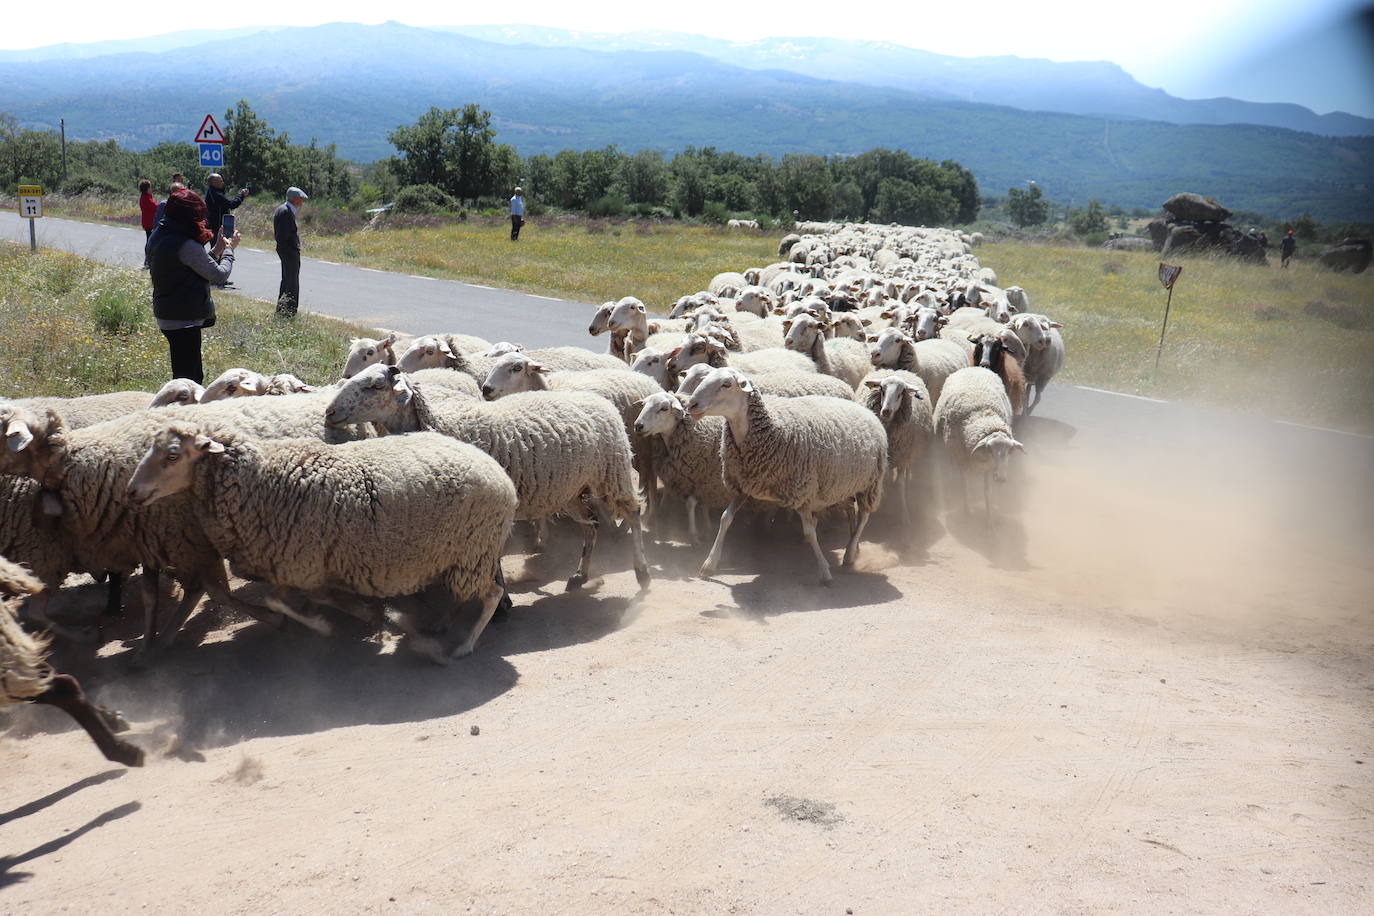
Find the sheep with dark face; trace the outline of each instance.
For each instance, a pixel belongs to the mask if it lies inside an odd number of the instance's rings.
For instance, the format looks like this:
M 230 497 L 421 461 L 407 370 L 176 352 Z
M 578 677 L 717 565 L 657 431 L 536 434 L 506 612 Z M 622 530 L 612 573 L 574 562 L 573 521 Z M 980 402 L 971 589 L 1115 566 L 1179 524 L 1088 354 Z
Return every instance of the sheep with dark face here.
M 1009 330 L 997 335 L 983 334 L 973 340 L 974 346 L 970 364 L 992 370 L 1002 381 L 1015 416 L 1021 412 L 1025 397 L 1026 381 L 1016 354 L 1025 352 L 1014 332 Z

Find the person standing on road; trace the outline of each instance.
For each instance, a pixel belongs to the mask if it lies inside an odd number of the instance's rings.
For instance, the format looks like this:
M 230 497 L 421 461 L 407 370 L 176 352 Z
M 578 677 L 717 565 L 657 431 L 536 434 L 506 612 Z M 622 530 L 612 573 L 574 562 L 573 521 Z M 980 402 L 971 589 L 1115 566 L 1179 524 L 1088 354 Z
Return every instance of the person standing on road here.
M 186 378 L 203 384 L 204 374 L 201 355 L 202 329 L 215 324 L 215 309 L 210 290 L 212 285 L 228 281 L 234 262 L 234 251 L 240 240 L 237 232 L 229 239 L 214 236 L 206 226 L 206 208 L 203 199 L 192 190 L 181 188 L 174 191 L 165 203 L 163 218 L 150 237 L 145 250 L 149 262 L 153 310 L 159 329 L 168 341 L 172 378 Z M 205 245 L 213 240 L 214 244 L 208 253 Z
M 206 226 L 214 234 L 218 234 L 223 224 L 224 215 L 240 206 L 249 194 L 248 188 L 241 188 L 236 197 L 231 198 L 224 192 L 224 179 L 219 173 L 212 173 L 209 177 L 204 198 L 207 210 Z
M 297 314 L 299 303 L 299 276 L 301 261 L 301 245 L 296 218 L 300 207 L 308 197 L 300 188 L 293 186 L 286 191 L 286 201 L 275 210 L 273 221 L 276 250 L 281 262 L 281 280 L 276 310 L 279 316 L 293 317 Z
M 524 221 L 523 189 L 517 186 L 510 201 L 511 240 L 516 241 L 519 237 L 519 233 Z
M 143 264 L 144 269 L 149 268 L 146 250 L 147 241 L 151 236 L 152 231 L 156 224 L 155 220 L 157 215 L 158 205 L 151 192 L 151 182 L 147 179 L 143 179 L 138 182 L 141 225 L 145 233 L 145 256 Z
M 186 187 L 185 183 L 179 180 L 180 173 L 174 173 L 173 180 L 169 186 L 168 193 L 168 197 L 157 203 L 154 215 L 153 226 L 154 230 L 162 222 L 164 214 L 164 209 L 167 201 L 173 193 L 178 190 Z
M 1295 252 L 1296 246 L 1296 242 L 1293 229 L 1289 229 L 1281 242 L 1280 248 L 1281 260 L 1281 268 L 1286 269 Z

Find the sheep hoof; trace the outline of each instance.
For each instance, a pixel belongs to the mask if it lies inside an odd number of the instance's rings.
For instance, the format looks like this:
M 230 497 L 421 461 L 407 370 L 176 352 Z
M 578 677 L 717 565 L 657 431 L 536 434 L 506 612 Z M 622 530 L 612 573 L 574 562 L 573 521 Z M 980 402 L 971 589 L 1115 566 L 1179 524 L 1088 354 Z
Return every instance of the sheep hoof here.
M 647 567 L 636 566 L 635 570 L 636 578 L 638 583 L 641 588 L 647 588 L 651 581 L 651 576 Z
M 426 637 L 412 637 L 409 641 L 409 647 L 417 654 L 439 665 L 447 665 L 450 657 L 442 648 L 436 640 Z
M 111 760 L 129 767 L 140 767 L 144 766 L 145 756 L 144 751 L 131 743 L 119 740 L 106 756 Z
M 566 587 L 568 591 L 581 589 L 586 584 L 588 580 L 587 576 L 581 573 L 577 573 L 568 580 Z
M 833 584 L 833 577 L 828 574 L 819 579 L 819 585 L 826 587 L 831 587 Z
M 703 563 L 703 564 L 699 572 L 699 577 L 704 578 L 711 578 L 715 573 L 715 565 L 708 563 Z

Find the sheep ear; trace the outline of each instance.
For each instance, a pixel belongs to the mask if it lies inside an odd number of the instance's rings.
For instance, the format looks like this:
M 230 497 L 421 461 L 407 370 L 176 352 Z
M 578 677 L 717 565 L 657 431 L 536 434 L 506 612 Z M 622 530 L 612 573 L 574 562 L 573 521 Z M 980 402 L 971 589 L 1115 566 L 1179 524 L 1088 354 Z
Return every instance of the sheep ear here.
M 910 383 L 906 383 L 906 387 L 915 400 L 925 400 L 925 396 L 917 386 Z
M 378 342 L 378 347 L 384 349 L 390 349 L 395 343 L 397 338 L 395 333 L 391 333 L 384 339 Z
M 754 391 L 754 387 L 749 379 L 741 376 L 738 380 L 738 386 L 739 390 L 749 393 Z
M 872 322 L 871 319 L 863 318 L 861 321 L 862 326 L 867 327 L 871 326 Z
M 394 380 L 400 376 L 402 371 L 396 366 L 393 365 L 386 367 L 386 372 L 389 378 Z
M 864 383 L 867 387 L 871 389 L 875 389 L 879 387 L 881 383 L 877 380 L 869 379 L 865 379 Z
M 875 335 L 870 334 L 865 336 L 868 343 L 877 343 L 878 339 L 879 338 Z
M 679 346 L 664 354 L 663 355 L 668 358 L 672 358 L 677 356 L 681 351 L 682 347 Z
M 1013 439 L 1011 441 L 1011 446 L 1014 450 L 1022 452 L 1024 455 L 1025 449 L 1023 444 L 1017 440 Z
M 547 374 L 551 372 L 552 369 L 541 364 L 535 363 L 531 361 L 529 364 L 530 371 Z
M 773 314 L 781 316 L 785 314 L 785 309 L 780 306 L 773 308 Z
M 1063 326 L 1060 322 L 1051 321 L 1048 325 L 1052 328 L 1062 328 Z
M 788 334 L 793 324 L 793 319 L 788 319 L 783 322 L 782 326 L 782 330 L 784 335 Z
M 942 315 L 938 317 L 936 322 L 938 327 L 943 327 L 949 324 L 949 315 Z
M 456 358 L 456 354 L 450 343 L 446 340 L 439 342 L 439 351 L 443 353 L 446 356 L 452 358 Z
M 223 453 L 226 447 L 221 443 L 203 434 L 195 436 L 194 443 L 196 448 L 206 453 Z
M 10 451 L 17 452 L 24 450 L 33 442 L 34 437 L 26 422 L 17 418 L 13 418 L 6 424 L 5 431 L 7 447 Z
M 884 319 L 892 319 L 894 312 L 890 309 L 886 309 L 880 312 L 880 317 Z

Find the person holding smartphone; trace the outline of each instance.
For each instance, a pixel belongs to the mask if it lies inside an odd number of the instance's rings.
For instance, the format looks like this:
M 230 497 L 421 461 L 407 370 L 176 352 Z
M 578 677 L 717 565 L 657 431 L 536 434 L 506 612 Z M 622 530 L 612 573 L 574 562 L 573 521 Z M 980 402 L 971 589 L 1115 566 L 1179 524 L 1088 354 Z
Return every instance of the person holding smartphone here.
M 206 209 L 206 225 L 213 237 L 221 231 L 226 215 L 241 205 L 250 193 L 248 188 L 241 188 L 236 197 L 230 198 L 224 190 L 224 178 L 218 173 L 211 173 L 204 198 Z M 232 223 L 223 231 L 226 237 L 231 236 L 234 230 Z
M 204 379 L 201 349 L 202 329 L 215 324 L 215 309 L 210 286 L 222 284 L 229 279 L 240 238 L 236 231 L 230 238 L 209 231 L 206 222 L 206 207 L 202 198 L 190 189 L 180 188 L 171 194 L 165 204 L 163 218 L 150 237 L 146 248 L 152 285 L 152 306 L 157 325 L 169 344 L 172 378 L 186 378 L 202 384 Z M 212 241 L 214 246 L 207 252 L 205 246 Z

